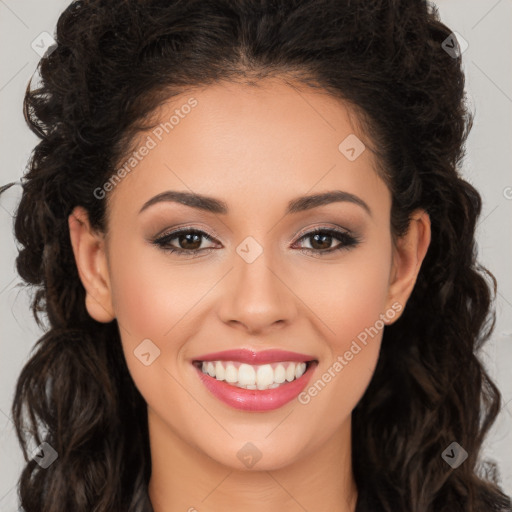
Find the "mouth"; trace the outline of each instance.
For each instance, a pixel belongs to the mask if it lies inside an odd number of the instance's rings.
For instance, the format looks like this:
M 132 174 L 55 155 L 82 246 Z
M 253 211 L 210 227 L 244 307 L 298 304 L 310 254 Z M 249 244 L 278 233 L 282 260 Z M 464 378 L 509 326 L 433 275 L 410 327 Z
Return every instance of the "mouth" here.
M 246 411 L 267 411 L 279 408 L 297 397 L 306 386 L 318 364 L 318 360 L 310 356 L 291 352 L 273 350 L 256 352 L 243 349 L 200 356 L 192 362 L 200 379 L 210 393 L 229 406 Z
M 193 365 L 204 374 L 235 387 L 243 389 L 258 390 L 276 389 L 298 379 L 303 376 L 312 365 L 318 362 L 317 360 L 311 360 L 304 362 L 283 361 L 258 365 L 249 364 L 238 361 L 226 361 L 220 360 L 206 361 L 194 360 Z

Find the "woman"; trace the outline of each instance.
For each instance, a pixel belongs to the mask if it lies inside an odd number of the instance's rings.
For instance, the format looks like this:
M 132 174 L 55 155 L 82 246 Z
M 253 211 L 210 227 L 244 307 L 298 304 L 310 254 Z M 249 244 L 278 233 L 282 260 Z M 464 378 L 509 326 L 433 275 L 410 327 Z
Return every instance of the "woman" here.
M 20 479 L 21 504 L 26 511 L 215 511 L 219 510 L 400 511 L 511 511 L 510 499 L 482 475 L 478 459 L 482 443 L 499 410 L 501 396 L 475 355 L 492 331 L 494 317 L 490 307 L 495 280 L 476 260 L 473 231 L 482 205 L 478 192 L 460 177 L 459 169 L 472 118 L 464 106 L 464 76 L 453 37 L 432 6 L 422 1 L 136 1 L 76 1 L 59 17 L 55 48 L 40 61 L 41 88 L 26 91 L 25 118 L 40 138 L 25 179 L 14 230 L 21 245 L 16 267 L 24 280 L 38 288 L 32 310 L 48 316 L 49 327 L 19 377 L 12 412 L 28 464 Z M 27 452 L 27 430 L 40 444 L 37 454 Z

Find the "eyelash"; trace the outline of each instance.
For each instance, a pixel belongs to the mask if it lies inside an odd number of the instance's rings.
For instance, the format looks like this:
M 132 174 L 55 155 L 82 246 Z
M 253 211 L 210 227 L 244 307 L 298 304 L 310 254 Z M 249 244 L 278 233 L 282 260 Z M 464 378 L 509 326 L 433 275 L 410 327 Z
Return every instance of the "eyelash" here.
M 320 257 L 342 250 L 348 250 L 358 245 L 361 240 L 357 237 L 341 231 L 331 228 L 317 228 L 306 233 L 299 238 L 298 241 L 312 237 L 318 234 L 323 234 L 337 239 L 341 244 L 333 248 L 325 250 L 311 249 L 307 248 L 299 249 L 302 253 L 313 254 Z M 164 235 L 152 241 L 152 243 L 166 252 L 170 253 L 174 253 L 181 257 L 186 257 L 191 258 L 196 256 L 198 252 L 203 252 L 207 254 L 215 248 L 210 248 L 191 250 L 187 250 L 170 246 L 169 242 L 182 235 L 187 234 L 197 234 L 210 241 L 213 241 L 213 237 L 202 230 L 190 228 L 184 228 Z

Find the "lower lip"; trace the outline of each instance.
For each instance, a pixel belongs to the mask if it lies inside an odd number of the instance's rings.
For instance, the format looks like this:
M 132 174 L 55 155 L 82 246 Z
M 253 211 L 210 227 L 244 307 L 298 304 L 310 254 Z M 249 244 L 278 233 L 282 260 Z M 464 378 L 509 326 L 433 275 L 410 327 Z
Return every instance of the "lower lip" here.
M 299 378 L 273 389 L 261 390 L 252 390 L 236 387 L 229 384 L 224 381 L 220 381 L 204 373 L 194 365 L 202 382 L 213 395 L 228 405 L 237 409 L 248 411 L 267 411 L 278 409 L 298 396 L 306 386 L 317 364 L 318 363 L 314 362 L 309 364 L 308 368 L 304 374 Z

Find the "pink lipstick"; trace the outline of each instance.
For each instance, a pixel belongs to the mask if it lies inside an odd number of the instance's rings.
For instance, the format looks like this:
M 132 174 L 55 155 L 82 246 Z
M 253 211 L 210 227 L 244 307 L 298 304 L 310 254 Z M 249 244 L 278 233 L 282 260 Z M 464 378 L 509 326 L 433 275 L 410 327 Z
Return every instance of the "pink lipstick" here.
M 311 377 L 318 362 L 313 356 L 289 351 L 275 350 L 256 351 L 244 349 L 231 350 L 207 354 L 194 358 L 193 363 L 203 384 L 215 397 L 232 407 L 247 411 L 269 411 L 281 407 L 295 398 L 303 391 Z

